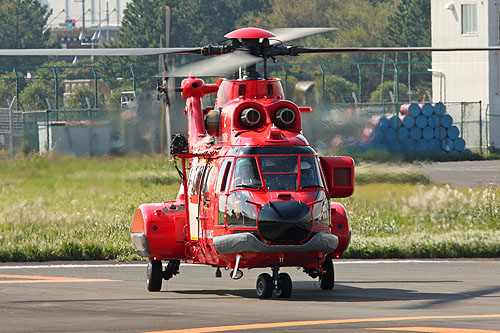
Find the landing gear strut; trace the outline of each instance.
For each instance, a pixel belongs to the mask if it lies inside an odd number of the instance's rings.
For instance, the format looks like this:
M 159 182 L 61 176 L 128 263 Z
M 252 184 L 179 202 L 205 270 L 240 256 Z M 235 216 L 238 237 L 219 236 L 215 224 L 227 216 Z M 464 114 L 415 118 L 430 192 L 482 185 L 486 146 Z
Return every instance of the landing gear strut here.
M 273 274 L 272 278 L 268 273 L 264 273 L 260 274 L 257 280 L 256 287 L 256 291 L 259 298 L 270 298 L 275 290 L 277 298 L 290 298 L 292 291 L 292 281 L 290 277 L 287 273 L 279 273 L 279 267 L 276 266 L 272 267 Z
M 162 284 L 162 280 L 168 280 L 175 275 L 179 273 L 180 260 L 169 260 L 166 268 L 163 270 L 162 264 L 161 260 L 149 260 L 147 266 L 147 275 L 146 282 L 147 290 L 151 292 L 157 292 L 161 290 Z

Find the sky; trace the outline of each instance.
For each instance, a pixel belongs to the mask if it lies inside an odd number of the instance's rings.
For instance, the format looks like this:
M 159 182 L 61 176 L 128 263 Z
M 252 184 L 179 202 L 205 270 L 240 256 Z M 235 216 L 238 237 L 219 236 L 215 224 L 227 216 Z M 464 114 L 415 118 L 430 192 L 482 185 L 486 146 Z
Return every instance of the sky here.
M 110 26 L 117 26 L 117 19 L 121 20 L 123 17 L 123 11 L 130 0 L 83 0 L 85 8 L 85 27 L 97 26 L 99 21 L 99 2 L 101 7 L 101 25 L 106 27 L 106 3 L 108 3 L 110 15 L 109 16 L 109 22 Z M 39 0 L 43 4 L 48 4 L 53 10 L 53 14 L 49 17 L 48 21 L 51 27 L 55 27 L 62 23 L 64 23 L 66 19 L 76 19 L 77 21 L 76 27 L 82 27 L 82 0 L 74 1 L 76 0 Z M 117 15 L 118 8 L 121 14 Z M 68 9 L 66 12 L 66 5 L 68 5 Z

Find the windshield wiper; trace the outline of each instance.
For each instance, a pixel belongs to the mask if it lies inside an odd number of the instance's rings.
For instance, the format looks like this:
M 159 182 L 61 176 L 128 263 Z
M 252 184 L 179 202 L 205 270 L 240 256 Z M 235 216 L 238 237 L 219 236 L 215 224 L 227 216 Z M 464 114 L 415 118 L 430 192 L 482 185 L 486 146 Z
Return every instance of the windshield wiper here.
M 301 186 L 301 188 L 305 189 L 308 188 L 312 188 L 321 187 L 318 185 L 309 185 L 305 186 Z
M 250 184 L 238 184 L 234 186 L 237 188 L 248 188 L 257 189 L 262 187 L 262 185 Z

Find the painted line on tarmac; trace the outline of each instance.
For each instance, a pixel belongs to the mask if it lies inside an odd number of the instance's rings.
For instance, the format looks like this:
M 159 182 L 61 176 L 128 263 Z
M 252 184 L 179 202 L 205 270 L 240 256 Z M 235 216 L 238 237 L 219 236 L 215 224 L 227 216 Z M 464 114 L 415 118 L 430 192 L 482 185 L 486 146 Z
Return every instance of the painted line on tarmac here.
M 0 266 L 0 270 L 21 269 L 49 269 L 70 268 L 130 268 L 136 268 L 138 267 L 145 268 L 147 264 L 146 262 L 139 264 L 58 264 L 38 265 Z M 198 264 L 180 264 L 185 267 L 192 266 L 198 266 L 200 267 L 208 265 Z M 166 263 L 163 264 L 166 265 Z
M 471 329 L 457 328 L 433 327 L 391 327 L 385 328 L 365 328 L 365 330 L 370 330 L 393 331 L 412 332 L 435 333 L 489 333 L 500 332 L 500 331 L 496 330 Z
M 105 279 L 83 278 L 61 277 L 46 276 L 28 275 L 20 275 L 0 274 L 0 284 L 19 284 L 42 283 L 81 282 L 118 282 L 122 280 Z
M 500 314 L 491 314 L 489 315 L 472 315 L 450 316 L 425 316 L 403 317 L 373 318 L 345 319 L 307 321 L 285 322 L 239 325 L 235 325 L 212 327 L 193 328 L 173 330 L 156 331 L 146 332 L 150 333 L 196 333 L 219 332 L 228 331 L 251 330 L 268 329 L 290 327 L 307 326 L 340 324 L 359 323 L 386 322 L 406 321 L 415 320 L 433 320 L 444 319 L 448 320 L 457 319 L 473 319 L 496 318 L 500 318 Z
M 477 260 L 435 260 L 431 259 L 427 260 L 416 260 L 406 259 L 404 260 L 390 259 L 384 260 L 358 260 L 334 261 L 334 265 L 347 265 L 370 264 L 397 264 L 401 263 L 432 264 L 463 263 L 487 263 L 500 262 L 499 260 L 489 260 L 485 259 Z M 131 268 L 144 267 L 146 266 L 146 262 L 138 264 L 64 264 L 31 265 L 18 265 L 0 266 L 0 270 L 21 269 L 46 269 L 69 268 Z M 187 267 L 191 266 L 200 267 L 208 266 L 201 264 L 181 263 L 181 266 Z

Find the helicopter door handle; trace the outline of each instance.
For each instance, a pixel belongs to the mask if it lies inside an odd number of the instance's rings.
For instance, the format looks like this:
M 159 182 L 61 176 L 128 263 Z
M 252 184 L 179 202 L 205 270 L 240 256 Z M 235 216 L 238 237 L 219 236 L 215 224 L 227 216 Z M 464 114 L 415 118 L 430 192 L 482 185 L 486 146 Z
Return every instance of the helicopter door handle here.
M 312 206 L 323 201 L 323 199 L 319 199 L 321 200 L 318 200 L 311 202 L 308 203 L 307 206 Z
M 248 200 L 244 201 L 248 203 L 249 203 L 257 207 L 257 209 L 260 209 L 262 206 L 262 204 Z

